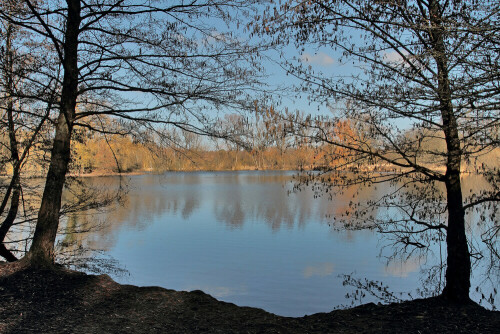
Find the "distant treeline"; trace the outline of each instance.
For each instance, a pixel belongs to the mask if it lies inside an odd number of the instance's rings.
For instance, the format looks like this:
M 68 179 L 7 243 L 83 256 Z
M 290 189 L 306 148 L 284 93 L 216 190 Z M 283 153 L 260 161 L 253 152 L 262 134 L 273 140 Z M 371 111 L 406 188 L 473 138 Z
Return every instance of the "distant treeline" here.
M 173 146 L 163 147 L 157 144 L 136 142 L 129 136 L 112 135 L 107 138 L 96 136 L 83 142 L 76 143 L 73 148 L 73 159 L 70 171 L 75 174 L 100 174 L 115 173 L 148 172 L 206 170 L 262 170 L 266 169 L 279 170 L 292 170 L 311 169 L 315 165 L 315 161 L 318 157 L 318 150 L 306 146 L 299 148 L 292 147 L 288 148 L 269 147 L 262 149 L 248 149 L 225 147 L 204 148 L 202 144 L 194 148 L 178 147 Z
M 306 140 L 293 136 L 286 135 L 284 122 L 273 119 L 260 119 L 251 124 L 246 124 L 241 116 L 230 115 L 218 124 L 221 135 L 206 136 L 181 129 L 154 129 L 148 132 L 140 132 L 135 128 L 129 128 L 103 116 L 98 125 L 89 123 L 89 128 L 101 128 L 100 132 L 83 128 L 74 132 L 71 148 L 71 160 L 68 173 L 75 175 L 153 172 L 192 170 L 309 170 L 330 164 L 332 149 L 331 145 L 312 145 Z M 22 168 L 24 177 L 44 177 L 48 168 L 50 156 L 50 143 L 53 133 L 49 130 L 39 133 L 39 139 L 32 146 Z M 0 134 L 0 156 L 5 156 L 5 163 L 0 165 L 0 175 L 12 175 L 12 165 L 9 161 L 7 134 Z M 28 130 L 24 133 L 18 131 L 22 144 L 30 134 Z
M 75 175 L 156 172 L 172 171 L 221 170 L 301 170 L 326 169 L 339 163 L 339 159 L 345 159 L 345 169 L 365 169 L 391 171 L 394 166 L 366 160 L 352 161 L 347 152 L 327 144 L 315 145 L 305 141 L 301 142 L 295 137 L 276 139 L 272 131 L 261 131 L 243 140 L 237 141 L 209 139 L 191 132 L 174 131 L 160 140 L 153 135 L 144 133 L 138 134 L 125 134 L 111 133 L 105 134 L 84 130 L 77 133 L 73 142 L 69 174 Z M 30 151 L 23 168 L 24 177 L 44 177 L 47 170 L 50 152 L 43 137 Z M 442 140 L 435 139 L 421 144 L 423 152 L 420 159 L 424 165 L 436 169 L 440 159 L 445 159 L 445 154 L 441 156 L 435 152 L 444 152 Z M 464 162 L 464 171 L 474 172 L 470 166 L 497 164 L 500 154 L 497 149 L 486 154 L 473 164 L 468 161 Z M 4 162 L 0 167 L 0 175 L 12 174 L 12 165 Z M 336 125 L 336 128 L 348 128 L 348 122 Z M 360 137 L 350 130 L 350 139 Z M 0 141 L 6 142 L 7 138 L 3 136 Z M 412 137 L 410 130 L 405 136 Z M 2 150 L 8 145 L 3 143 Z M 170 139 L 165 142 L 165 137 Z

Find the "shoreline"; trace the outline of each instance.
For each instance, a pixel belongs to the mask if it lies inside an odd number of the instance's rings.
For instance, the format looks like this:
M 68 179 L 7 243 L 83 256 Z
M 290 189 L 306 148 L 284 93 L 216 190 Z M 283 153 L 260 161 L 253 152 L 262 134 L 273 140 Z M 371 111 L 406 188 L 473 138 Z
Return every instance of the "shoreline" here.
M 197 169 L 175 170 L 154 171 L 150 170 L 140 170 L 129 172 L 98 171 L 89 173 L 68 173 L 65 177 L 79 178 L 102 177 L 121 176 L 125 177 L 129 176 L 152 175 L 161 175 L 167 173 L 186 173 L 209 172 L 261 172 L 270 171 L 306 173 L 311 172 L 324 172 L 328 173 L 327 171 L 317 168 L 307 168 L 300 170 L 287 168 L 283 169 L 275 169 L 271 168 L 267 169 L 247 168 L 243 169 Z M 361 172 L 382 173 L 394 173 L 398 174 L 403 172 L 403 170 L 399 170 L 395 171 L 394 169 L 384 168 L 377 169 L 368 165 L 365 169 L 355 170 L 347 170 L 344 172 L 353 173 Z M 26 179 L 46 179 L 45 173 L 40 175 L 32 175 L 23 177 Z M 481 175 L 474 171 L 463 170 L 460 176 L 477 175 Z M 6 180 L 12 176 L 11 174 L 0 174 L 0 180 Z M 443 173 L 446 171 L 443 167 L 435 170 Z
M 91 275 L 59 268 L 40 268 L 24 267 L 19 263 L 0 264 L 0 333 L 29 333 L 33 332 L 58 333 L 239 333 L 383 333 L 496 333 L 500 325 L 500 311 L 488 311 L 475 303 L 457 304 L 448 302 L 439 297 L 434 297 L 384 305 L 370 303 L 355 307 L 300 317 L 283 317 L 255 308 L 238 306 L 234 304 L 220 301 L 199 290 L 188 292 L 171 290 L 158 287 L 141 287 L 116 283 L 107 275 Z
M 207 172 L 229 172 L 260 171 L 275 171 L 288 172 L 290 171 L 299 172 L 298 170 L 290 169 L 228 169 L 214 170 L 208 169 L 204 170 L 201 169 L 197 170 L 176 170 L 154 171 L 147 171 L 121 172 L 123 173 L 115 172 L 103 172 L 81 173 L 71 173 L 66 176 L 73 177 L 90 177 L 113 176 L 123 176 L 146 175 L 159 175 L 167 173 L 184 173 Z M 313 171 L 311 170 L 303 170 L 306 171 Z

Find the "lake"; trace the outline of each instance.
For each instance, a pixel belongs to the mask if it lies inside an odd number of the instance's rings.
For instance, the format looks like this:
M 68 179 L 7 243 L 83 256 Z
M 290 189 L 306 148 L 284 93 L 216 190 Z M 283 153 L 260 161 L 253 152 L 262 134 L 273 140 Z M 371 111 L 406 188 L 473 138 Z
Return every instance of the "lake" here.
M 369 293 L 380 294 L 384 287 L 397 298 L 408 299 L 425 295 L 442 283 L 442 275 L 432 276 L 427 270 L 440 262 L 438 250 L 427 256 L 422 254 L 389 261 L 381 251 L 388 242 L 375 232 L 368 230 L 346 231 L 334 223 L 334 218 L 347 210 L 352 193 L 337 194 L 331 200 L 324 196 L 317 198 L 308 187 L 292 193 L 294 172 L 268 171 L 246 171 L 240 172 L 173 172 L 160 175 L 138 175 L 125 178 L 128 189 L 122 205 L 115 205 L 100 213 L 72 217 L 68 220 L 72 223 L 86 221 L 101 222 L 101 229 L 79 236 L 84 247 L 103 250 L 102 259 L 114 259 L 118 267 L 126 270 L 126 274 L 110 273 L 117 282 L 142 286 L 158 286 L 178 290 L 202 290 L 218 299 L 239 305 L 257 307 L 283 316 L 301 316 L 318 312 L 327 312 L 337 307 L 356 305 L 360 303 L 382 301 Z M 486 277 L 477 269 L 473 279 L 473 298 L 480 300 L 480 294 L 498 285 L 498 278 Z M 105 189 L 117 189 L 120 177 L 92 177 L 83 179 L 85 183 Z M 361 194 L 367 198 L 376 196 L 385 189 L 380 188 Z

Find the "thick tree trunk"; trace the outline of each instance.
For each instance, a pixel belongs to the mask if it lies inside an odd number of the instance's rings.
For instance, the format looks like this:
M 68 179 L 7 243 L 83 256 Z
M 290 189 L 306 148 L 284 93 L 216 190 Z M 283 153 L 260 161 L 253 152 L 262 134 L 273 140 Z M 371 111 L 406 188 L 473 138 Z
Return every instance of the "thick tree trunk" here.
M 462 152 L 457 121 L 452 102 L 452 97 L 449 79 L 448 64 L 444 40 L 446 32 L 441 17 L 442 13 L 437 0 L 429 0 L 430 26 L 430 35 L 435 53 L 434 58 L 436 62 L 438 86 L 437 94 L 442 118 L 444 135 L 447 147 L 447 156 L 445 182 L 447 194 L 448 218 L 447 241 L 447 257 L 446 284 L 442 294 L 445 298 L 455 301 L 465 302 L 470 300 L 469 294 L 471 269 L 470 256 L 465 231 L 465 212 L 463 206 L 462 190 L 460 177 Z
M 443 296 L 448 299 L 455 301 L 464 302 L 469 301 L 471 266 L 470 257 L 465 230 L 465 211 L 463 207 L 462 189 L 460 176 L 461 172 L 461 159 L 462 153 L 458 131 L 458 127 L 456 118 L 453 112 L 453 107 L 449 99 L 443 99 L 441 106 L 443 125 L 447 147 L 448 156 L 446 166 L 445 184 L 447 196 L 448 217 L 447 240 L 447 256 L 446 285 L 443 291 Z M 449 92 L 446 79 L 443 88 L 444 93 Z
M 441 104 L 444 132 L 447 145 L 448 157 L 446 167 L 445 181 L 447 197 L 448 217 L 447 240 L 447 256 L 446 285 L 443 291 L 443 296 L 451 300 L 464 302 L 470 300 L 469 296 L 471 267 L 470 257 L 465 230 L 465 211 L 463 207 L 462 189 L 460 177 L 461 171 L 461 157 L 462 153 L 461 149 L 457 123 L 451 103 L 442 102 Z
M 51 160 L 47 176 L 41 204 L 38 215 L 38 218 L 32 244 L 29 252 L 28 257 L 32 264 L 49 265 L 54 263 L 54 247 L 59 221 L 59 214 L 61 206 L 62 193 L 64 186 L 66 174 L 70 158 L 71 124 L 66 118 L 65 113 L 61 110 L 56 127 L 56 132 L 51 155 Z
M 448 200 L 448 218 L 447 241 L 447 256 L 446 285 L 442 293 L 443 297 L 453 301 L 462 302 L 466 302 L 470 300 L 469 296 L 470 284 L 471 264 L 465 230 L 465 215 L 463 206 L 460 179 L 460 175 L 455 173 L 449 176 L 446 185 Z
M 71 137 L 75 115 L 78 92 L 78 41 L 81 5 L 79 0 L 67 0 L 68 6 L 68 11 L 63 49 L 64 55 L 63 63 L 64 71 L 63 85 L 60 103 L 60 113 L 57 121 L 50 163 L 35 231 L 32 244 L 26 259 L 33 265 L 52 265 L 54 261 L 54 247 L 59 221 L 59 215 L 65 178 L 70 159 Z

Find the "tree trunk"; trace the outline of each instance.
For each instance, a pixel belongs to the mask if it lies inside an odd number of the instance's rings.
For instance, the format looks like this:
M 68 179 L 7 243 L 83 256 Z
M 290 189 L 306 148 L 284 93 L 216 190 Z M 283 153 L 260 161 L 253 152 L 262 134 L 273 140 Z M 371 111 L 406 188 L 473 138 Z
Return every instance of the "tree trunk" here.
M 64 186 L 66 173 L 70 158 L 71 123 L 66 118 L 64 111 L 61 109 L 58 119 L 55 137 L 51 154 L 51 160 L 47 176 L 41 204 L 38 215 L 37 223 L 31 247 L 29 252 L 28 257 L 32 264 L 54 264 L 54 247 L 59 221 L 59 214 L 61 206 L 62 193 Z
M 32 265 L 52 265 L 54 261 L 54 247 L 59 221 L 59 215 L 65 178 L 70 159 L 71 137 L 75 115 L 78 92 L 78 41 L 79 27 L 81 20 L 80 16 L 81 6 L 79 0 L 67 0 L 68 6 L 68 12 L 63 49 L 64 55 L 63 63 L 64 73 L 60 104 L 60 111 L 55 130 L 55 136 L 51 153 L 51 158 L 36 227 L 31 247 L 27 256 Z
M 0 256 L 4 257 L 8 262 L 12 262 L 17 260 L 16 256 L 9 250 L 6 247 L 4 243 L 5 238 L 8 232 L 13 225 L 17 216 L 19 206 L 21 187 L 20 188 L 19 171 L 14 169 L 14 174 L 12 178 L 13 189 L 11 198 L 10 207 L 9 211 L 5 219 L 0 227 Z
M 8 232 L 13 225 L 18 213 L 19 203 L 21 190 L 19 173 L 21 165 L 19 156 L 17 140 L 15 130 L 13 114 L 13 93 L 14 89 L 13 85 L 13 57 L 11 44 L 13 29 L 12 24 L 8 23 L 6 31 L 6 39 L 5 52 L 6 66 L 4 74 L 5 83 L 5 87 L 7 95 L 7 100 L 6 111 L 8 122 L 8 129 L 11 157 L 10 157 L 13 167 L 13 175 L 7 191 L 0 207 L 0 213 L 3 213 L 8 200 L 10 196 L 10 208 L 8 213 L 0 228 L 0 255 L 10 262 L 18 260 L 7 248 L 3 242 Z
M 442 119 L 447 151 L 447 156 L 445 182 L 447 194 L 448 218 L 447 241 L 447 258 L 446 283 L 442 296 L 450 300 L 462 302 L 470 301 L 469 293 L 470 287 L 471 264 L 465 231 L 465 212 L 463 206 L 462 190 L 460 177 L 462 152 L 459 135 L 457 121 L 454 111 L 449 79 L 448 62 L 446 56 L 444 38 L 445 31 L 441 17 L 442 13 L 437 0 L 431 0 L 429 4 L 430 24 L 430 35 L 435 53 L 434 57 L 437 65 L 437 72 L 438 88 L 437 92 Z
M 443 297 L 450 300 L 460 302 L 466 302 L 470 300 L 469 294 L 470 286 L 471 263 L 465 231 L 465 213 L 463 207 L 460 178 L 460 174 L 455 173 L 449 175 L 446 183 L 448 210 L 447 249 L 446 285 L 442 293 Z

